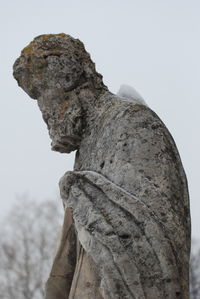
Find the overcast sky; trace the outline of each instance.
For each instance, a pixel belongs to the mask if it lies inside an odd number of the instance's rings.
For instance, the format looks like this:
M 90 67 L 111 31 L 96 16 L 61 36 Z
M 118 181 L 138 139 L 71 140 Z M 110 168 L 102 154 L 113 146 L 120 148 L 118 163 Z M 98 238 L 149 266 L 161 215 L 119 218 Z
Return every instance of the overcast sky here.
M 172 134 L 179 150 L 188 179 L 191 199 L 191 209 L 193 220 L 193 234 L 200 239 L 200 226 L 199 213 L 200 209 L 199 186 L 200 147 L 199 132 L 200 116 L 200 0 L 195 0 L 105 0 L 59 0 L 55 1 L 47 0 L 26 0 L 4 1 L 0 0 L 0 17 L 1 22 L 0 31 L 1 42 L 0 57 L 0 85 L 1 89 L 0 126 L 1 145 L 0 150 L 0 188 L 1 204 L 0 214 L 2 218 L 17 196 L 26 193 L 38 200 L 55 197 L 58 192 L 58 181 L 65 171 L 73 168 L 74 154 L 69 155 L 50 152 L 50 141 L 46 127 L 42 120 L 36 101 L 30 99 L 18 86 L 12 76 L 12 65 L 22 49 L 36 36 L 45 33 L 67 33 L 83 41 L 92 58 L 96 63 L 97 70 L 104 76 L 104 81 L 111 91 L 116 93 L 122 83 L 132 85 L 143 97 L 148 104 L 163 120 Z

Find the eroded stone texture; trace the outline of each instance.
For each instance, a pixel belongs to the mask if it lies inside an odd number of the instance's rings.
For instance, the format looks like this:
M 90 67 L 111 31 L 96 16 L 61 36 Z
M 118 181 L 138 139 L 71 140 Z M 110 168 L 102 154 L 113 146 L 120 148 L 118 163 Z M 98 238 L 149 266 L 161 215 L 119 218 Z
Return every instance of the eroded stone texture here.
M 47 124 L 52 142 L 52 149 L 63 153 L 77 150 L 74 171 L 68 172 L 60 180 L 60 189 L 66 212 L 61 243 L 47 284 L 46 299 L 64 298 L 103 299 L 132 298 L 136 299 L 177 298 L 188 299 L 188 269 L 190 246 L 190 220 L 187 182 L 180 158 L 173 139 L 165 126 L 156 114 L 146 106 L 112 95 L 102 81 L 102 76 L 96 72 L 94 64 L 80 41 L 64 34 L 43 35 L 36 38 L 29 46 L 24 49 L 14 65 L 14 76 L 20 85 L 32 98 L 36 99 L 44 119 Z

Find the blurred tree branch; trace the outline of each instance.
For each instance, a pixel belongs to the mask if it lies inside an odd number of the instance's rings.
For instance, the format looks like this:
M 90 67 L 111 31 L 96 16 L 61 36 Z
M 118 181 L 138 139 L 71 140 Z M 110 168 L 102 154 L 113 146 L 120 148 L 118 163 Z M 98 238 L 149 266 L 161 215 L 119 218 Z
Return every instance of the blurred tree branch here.
M 194 239 L 192 242 L 192 247 L 190 261 L 190 299 L 199 299 L 200 297 L 200 250 L 198 245 L 200 245 Z
M 59 210 L 57 202 L 52 200 L 45 201 L 41 203 L 36 202 L 27 198 L 24 198 L 19 200 L 9 213 L 1 226 L 0 233 L 1 231 L 0 246 L 1 255 L 0 266 L 0 298 L 5 299 L 40 299 L 44 297 L 44 285 L 48 277 L 55 252 L 58 241 L 58 231 L 60 230 L 61 222 L 61 209 Z

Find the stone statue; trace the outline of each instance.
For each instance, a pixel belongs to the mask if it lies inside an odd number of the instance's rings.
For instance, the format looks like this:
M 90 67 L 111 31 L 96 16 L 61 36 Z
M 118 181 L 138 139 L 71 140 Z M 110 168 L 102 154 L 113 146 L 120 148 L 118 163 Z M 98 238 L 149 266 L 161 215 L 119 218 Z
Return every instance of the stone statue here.
M 74 170 L 66 173 L 60 180 L 60 190 L 65 210 L 62 239 L 52 267 L 51 273 L 46 285 L 46 299 L 78 298 L 87 299 L 130 299 L 148 299 L 175 298 L 188 299 L 188 270 L 190 246 L 190 216 L 187 183 L 182 164 L 174 141 L 164 124 L 154 112 L 144 104 L 112 94 L 103 83 L 102 76 L 95 71 L 95 66 L 81 41 L 65 34 L 49 34 L 36 37 L 21 53 L 14 65 L 14 76 L 18 83 L 31 98 L 36 99 L 48 128 L 53 150 L 63 153 L 69 153 L 76 150 Z

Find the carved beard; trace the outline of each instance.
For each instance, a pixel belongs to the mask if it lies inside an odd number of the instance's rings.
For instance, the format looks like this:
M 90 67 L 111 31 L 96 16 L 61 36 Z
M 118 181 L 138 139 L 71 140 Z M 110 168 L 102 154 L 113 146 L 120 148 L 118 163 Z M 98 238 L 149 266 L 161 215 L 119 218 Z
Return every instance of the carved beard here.
M 70 152 L 78 149 L 81 141 L 82 124 L 82 120 L 81 116 L 73 116 L 71 119 L 67 116 L 63 122 L 59 124 L 59 126 L 55 129 L 57 130 L 51 129 L 49 130 L 49 134 L 52 140 L 51 146 L 52 150 L 57 151 L 63 153 L 70 153 Z
M 47 125 L 49 132 L 50 137 L 52 140 L 51 146 L 52 150 L 57 151 L 61 153 L 70 153 L 70 152 L 78 149 L 81 141 L 84 128 L 83 111 L 79 100 L 77 96 L 72 92 L 70 92 L 70 96 L 68 92 L 67 100 L 65 96 L 63 100 L 51 99 L 51 103 L 49 106 L 49 98 L 47 103 L 44 98 L 39 98 L 38 103 L 39 107 L 42 113 L 43 118 Z M 52 106 L 52 101 L 54 102 Z

